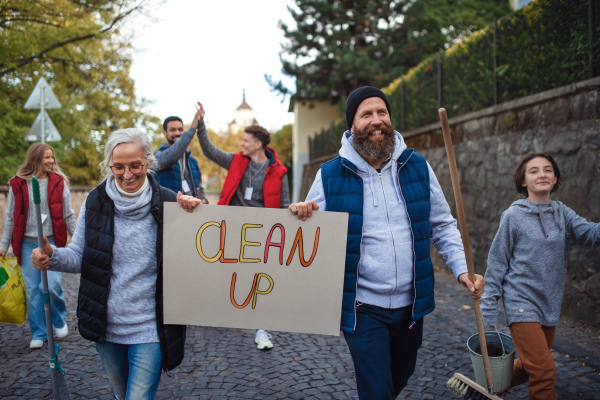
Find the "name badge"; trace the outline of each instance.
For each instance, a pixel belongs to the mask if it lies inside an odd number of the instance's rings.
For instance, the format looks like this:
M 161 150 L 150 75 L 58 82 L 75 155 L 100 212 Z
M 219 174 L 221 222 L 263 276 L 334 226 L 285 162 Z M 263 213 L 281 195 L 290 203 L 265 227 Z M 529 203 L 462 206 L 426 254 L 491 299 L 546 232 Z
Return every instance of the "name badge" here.
M 190 192 L 191 191 L 189 186 L 186 180 L 182 180 L 182 186 L 184 194 L 186 194 Z
M 246 200 L 250 200 L 252 199 L 253 187 L 247 187 L 245 191 L 245 194 L 244 199 Z

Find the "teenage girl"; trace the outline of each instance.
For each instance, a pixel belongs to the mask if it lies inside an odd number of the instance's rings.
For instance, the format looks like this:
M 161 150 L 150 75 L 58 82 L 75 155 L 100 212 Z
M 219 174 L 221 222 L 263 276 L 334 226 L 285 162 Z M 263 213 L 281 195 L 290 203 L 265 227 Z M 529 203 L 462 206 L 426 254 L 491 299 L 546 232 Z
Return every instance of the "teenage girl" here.
M 550 200 L 550 194 L 558 189 L 561 183 L 561 175 L 555 160 L 547 153 L 529 153 L 524 157 L 515 170 L 514 178 L 517 191 L 527 198 L 516 201 L 502 214 L 499 227 L 490 249 L 485 277 L 487 286 L 482 298 L 481 308 L 485 323 L 495 329 L 497 324 L 498 300 L 502 296 L 507 321 L 518 356 L 514 363 L 511 387 L 529 382 L 529 399 L 556 400 L 555 385 L 556 379 L 555 366 L 551 351 L 560 314 L 567 269 L 568 251 L 571 245 L 578 245 L 590 249 L 600 242 L 600 223 L 588 222 L 562 203 Z
M 15 176 L 11 179 L 8 200 L 8 206 L 2 239 L 0 245 L 0 256 L 3 260 L 11 243 L 13 252 L 17 258 L 24 279 L 28 319 L 32 337 L 29 348 L 40 348 L 47 339 L 41 272 L 33 267 L 31 255 L 33 250 L 38 247 L 37 225 L 31 185 L 32 174 L 39 180 L 43 233 L 53 243 L 62 248 L 66 245 L 67 233 L 72 236 L 76 225 L 75 214 L 71 206 L 68 180 L 57 165 L 52 147 L 46 144 L 34 143 L 29 147 L 24 162 L 19 167 Z M 68 327 L 66 323 L 66 307 L 61 282 L 61 272 L 50 271 L 47 276 L 53 324 L 57 338 L 68 335 Z

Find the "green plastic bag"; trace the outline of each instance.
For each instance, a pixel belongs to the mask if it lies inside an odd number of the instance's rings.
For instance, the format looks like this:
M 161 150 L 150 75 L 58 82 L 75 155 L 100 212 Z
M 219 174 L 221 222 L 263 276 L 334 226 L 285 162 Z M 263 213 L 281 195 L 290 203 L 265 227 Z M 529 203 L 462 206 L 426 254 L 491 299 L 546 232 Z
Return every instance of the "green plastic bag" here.
M 24 323 L 26 319 L 26 302 L 24 288 L 24 282 L 16 257 L 7 257 L 3 260 L 0 260 L 1 264 L 0 271 L 0 323 L 14 324 L 18 325 Z

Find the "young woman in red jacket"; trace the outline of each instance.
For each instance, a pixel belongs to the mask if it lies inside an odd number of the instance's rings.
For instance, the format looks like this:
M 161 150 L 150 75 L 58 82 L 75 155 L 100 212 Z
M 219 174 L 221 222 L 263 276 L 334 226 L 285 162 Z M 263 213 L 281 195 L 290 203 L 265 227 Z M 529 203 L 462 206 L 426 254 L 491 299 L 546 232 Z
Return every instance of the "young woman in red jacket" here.
M 56 246 L 65 247 L 67 239 L 67 231 L 72 236 L 76 223 L 75 214 L 71 206 L 68 179 L 57 165 L 52 147 L 46 144 L 34 143 L 29 148 L 24 161 L 19 167 L 16 174 L 10 181 L 8 207 L 2 240 L 0 244 L 0 257 L 4 260 L 10 244 L 17 259 L 24 279 L 28 316 L 32 337 L 29 348 L 40 348 L 47 339 L 42 283 L 40 271 L 33 267 L 31 256 L 33 249 L 38 247 L 37 238 L 37 227 L 32 193 L 31 178 L 33 174 L 40 181 L 40 190 L 43 232 Z M 52 321 L 57 337 L 61 338 L 68 334 L 68 327 L 66 323 L 66 307 L 61 284 L 61 273 L 49 271 L 48 276 L 49 291 L 52 314 Z

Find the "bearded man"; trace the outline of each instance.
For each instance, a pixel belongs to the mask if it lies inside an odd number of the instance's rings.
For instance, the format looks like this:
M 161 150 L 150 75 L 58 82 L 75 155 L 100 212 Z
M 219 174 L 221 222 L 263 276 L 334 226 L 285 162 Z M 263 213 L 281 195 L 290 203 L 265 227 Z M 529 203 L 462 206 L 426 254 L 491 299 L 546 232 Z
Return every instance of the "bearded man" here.
M 430 254 L 430 243 L 434 244 L 458 280 L 474 299 L 482 296 L 484 283 L 483 276 L 477 275 L 475 284 L 469 280 L 461 237 L 434 172 L 423 156 L 406 146 L 401 135 L 392 128 L 389 102 L 383 91 L 366 85 L 353 91 L 347 100 L 346 120 L 349 130 L 343 134 L 339 156 L 321 166 L 305 202 L 291 204 L 289 208 L 299 219 L 306 220 L 315 210 L 349 212 L 341 328 L 353 359 L 359 399 L 395 399 L 407 383 L 415 368 L 418 350 L 422 343 L 423 317 L 434 309 L 434 275 Z

